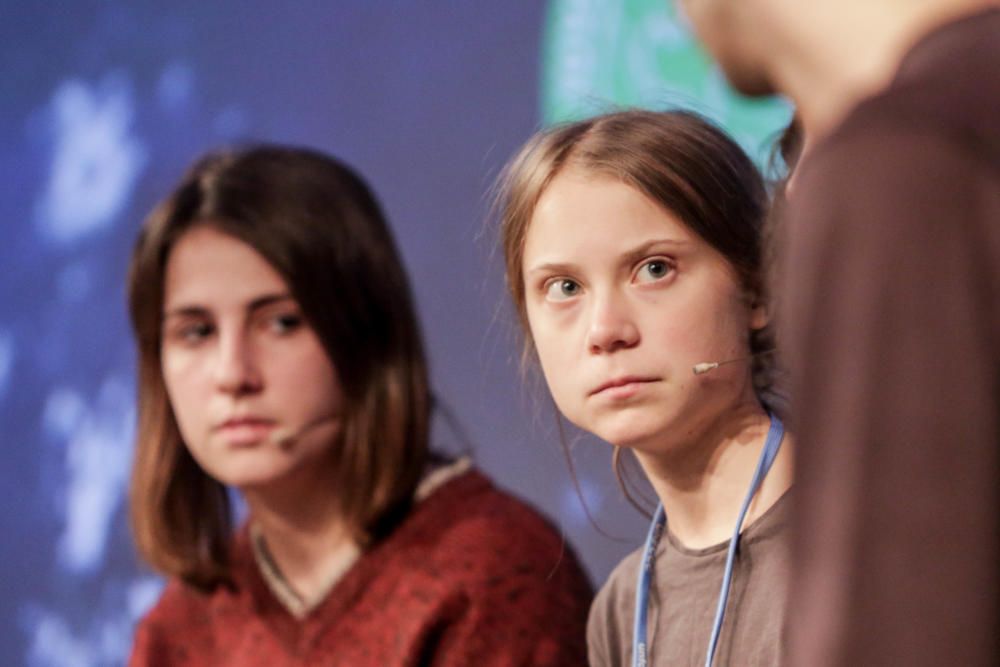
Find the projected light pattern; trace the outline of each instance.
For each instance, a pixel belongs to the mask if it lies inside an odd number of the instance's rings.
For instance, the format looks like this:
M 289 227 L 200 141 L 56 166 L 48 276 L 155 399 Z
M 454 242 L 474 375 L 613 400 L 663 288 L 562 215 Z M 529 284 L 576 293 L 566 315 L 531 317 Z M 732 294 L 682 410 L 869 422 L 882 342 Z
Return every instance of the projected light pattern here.
M 58 558 L 62 567 L 75 574 L 92 574 L 104 560 L 111 521 L 123 498 L 123 491 L 131 459 L 131 437 L 134 427 L 131 384 L 113 376 L 101 387 L 93 408 L 82 405 L 81 399 L 63 391 L 58 394 L 60 401 L 69 401 L 74 407 L 73 414 L 61 414 L 53 420 L 52 429 L 59 429 L 59 437 L 65 444 L 65 493 L 63 507 L 64 529 L 58 543 Z
M 25 640 L 24 664 L 34 667 L 118 665 L 125 659 L 135 621 L 154 599 L 161 583 L 121 563 L 127 534 L 124 524 L 124 496 L 134 428 L 133 388 L 130 368 L 93 367 L 86 351 L 122 346 L 109 337 L 115 330 L 90 326 L 115 312 L 109 320 L 121 322 L 121 286 L 108 289 L 108 268 L 92 249 L 91 240 L 121 223 L 147 161 L 147 148 L 135 132 L 135 88 L 126 73 L 118 72 L 89 81 L 74 77 L 57 83 L 46 106 L 34 116 L 45 139 L 39 155 L 43 168 L 34 203 L 34 234 L 30 242 L 51 264 L 50 274 L 31 286 L 39 307 L 21 314 L 20 340 L 15 333 L 0 333 L 0 397 L 10 383 L 15 349 L 20 349 L 17 378 L 42 391 L 39 425 L 19 429 L 47 444 L 39 456 L 39 486 L 45 493 L 47 513 L 37 527 L 52 538 L 49 558 L 31 564 L 52 583 L 48 590 L 37 590 L 20 603 L 16 620 Z M 27 333 L 38 327 L 44 330 L 40 337 Z
M 95 87 L 78 80 L 67 80 L 55 91 L 49 111 L 49 130 L 54 140 L 48 182 L 38 203 L 38 221 L 44 233 L 54 240 L 64 243 L 76 241 L 88 233 L 110 225 L 121 212 L 145 161 L 143 146 L 130 133 L 133 120 L 133 102 L 130 84 L 123 76 L 108 76 Z
M 5 296 L 18 306 L 17 319 L 9 327 L 0 322 L 0 399 L 25 401 L 34 396 L 35 424 L 24 421 L 14 426 L 22 441 L 44 443 L 44 447 L 26 452 L 39 476 L 30 485 L 37 493 L 41 515 L 11 517 L 21 530 L 50 545 L 28 565 L 47 584 L 33 587 L 17 602 L 9 632 L 19 632 L 22 657 L 15 663 L 38 667 L 122 665 L 128 653 L 135 623 L 157 598 L 163 582 L 137 568 L 132 555 L 125 502 L 135 420 L 132 349 L 124 322 L 124 253 L 114 247 L 130 245 L 141 211 L 134 210 L 135 191 L 150 163 L 150 153 L 168 143 L 186 144 L 184 123 L 161 123 L 151 138 L 140 131 L 142 109 L 146 119 L 179 121 L 203 115 L 200 134 L 215 134 L 210 143 L 220 143 L 248 129 L 247 115 L 235 103 L 216 108 L 198 108 L 195 70 L 179 61 L 166 61 L 141 81 L 126 69 L 115 68 L 90 78 L 74 77 L 54 82 L 44 104 L 30 113 L 25 140 L 39 166 L 33 196 L 22 201 L 33 224 L 19 230 L 23 237 L 0 251 L 19 292 L 8 287 Z M 32 248 L 34 260 L 11 252 L 16 247 Z M 190 159 L 191 153 L 186 150 L 174 157 L 179 164 Z M 47 263 L 42 272 L 34 265 L 41 260 Z

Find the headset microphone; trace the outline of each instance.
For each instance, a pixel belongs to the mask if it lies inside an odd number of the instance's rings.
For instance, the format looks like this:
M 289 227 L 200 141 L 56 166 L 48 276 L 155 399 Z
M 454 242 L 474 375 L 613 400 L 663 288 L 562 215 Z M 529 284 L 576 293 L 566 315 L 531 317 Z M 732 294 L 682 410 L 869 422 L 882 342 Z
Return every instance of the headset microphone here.
M 293 441 L 312 429 L 326 422 L 337 419 L 339 415 L 326 415 L 321 417 L 314 419 L 299 427 L 290 427 L 280 428 L 273 431 L 268 440 L 273 443 L 284 449 L 289 447 Z
M 693 365 L 692 370 L 694 375 L 699 375 L 710 372 L 723 365 L 739 362 L 749 361 L 758 356 L 766 356 L 776 353 L 775 347 L 773 348 L 761 350 L 753 354 L 746 356 L 722 361 L 712 362 L 704 362 Z
M 712 362 L 705 362 L 699 363 L 693 366 L 692 369 L 694 375 L 700 375 L 714 370 L 720 366 L 743 361 L 747 361 L 753 358 L 753 355 L 750 356 L 737 358 L 722 361 Z

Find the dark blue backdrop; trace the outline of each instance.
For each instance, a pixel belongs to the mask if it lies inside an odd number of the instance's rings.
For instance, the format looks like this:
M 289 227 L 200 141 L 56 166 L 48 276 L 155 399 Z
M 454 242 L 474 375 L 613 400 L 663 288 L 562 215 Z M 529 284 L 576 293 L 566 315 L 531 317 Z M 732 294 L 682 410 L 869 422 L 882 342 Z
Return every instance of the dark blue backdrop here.
M 0 601 L 0 653 L 4 664 L 89 666 L 121 663 L 128 650 L 132 625 L 158 594 L 160 582 L 134 562 L 124 505 L 134 419 L 133 351 L 124 309 L 124 275 L 128 254 L 141 218 L 198 153 L 221 144 L 256 139 L 311 145 L 336 154 L 359 168 L 378 192 L 389 214 L 414 284 L 431 356 L 436 391 L 465 424 L 482 469 L 550 514 L 580 553 L 597 583 L 641 538 L 644 520 L 625 506 L 608 471 L 610 448 L 572 432 L 579 479 L 598 524 L 620 540 L 601 535 L 585 518 L 565 467 L 547 394 L 526 390 L 517 370 L 518 348 L 489 231 L 483 234 L 487 190 L 504 160 L 540 125 L 543 61 L 550 80 L 569 81 L 560 68 L 577 66 L 574 51 L 591 47 L 573 19 L 615 9 L 617 3 L 553 2 L 554 9 L 541 2 L 227 2 L 82 0 L 72 3 L 6 3 L 0 28 L 2 110 L 0 172 L 4 185 L 0 206 L 0 422 L 3 426 L 2 582 Z M 648 31 L 649 20 L 635 22 L 657 44 L 683 37 L 665 3 L 631 0 L 621 6 L 662 13 L 667 31 Z M 557 116 L 568 92 L 549 86 L 545 117 Z M 566 34 L 580 37 L 566 51 Z

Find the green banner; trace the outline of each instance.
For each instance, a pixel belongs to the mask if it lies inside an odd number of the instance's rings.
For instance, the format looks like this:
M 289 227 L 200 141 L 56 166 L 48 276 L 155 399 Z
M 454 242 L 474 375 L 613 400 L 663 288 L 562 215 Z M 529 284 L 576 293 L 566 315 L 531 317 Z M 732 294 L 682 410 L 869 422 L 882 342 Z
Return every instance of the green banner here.
M 721 72 L 699 46 L 680 13 L 669 0 L 550 0 L 544 35 L 541 97 L 543 122 L 548 125 L 626 107 L 661 109 L 681 107 L 698 111 L 715 120 L 728 130 L 759 163 L 765 162 L 774 136 L 788 123 L 790 106 L 781 99 L 750 100 L 735 93 L 728 85 Z

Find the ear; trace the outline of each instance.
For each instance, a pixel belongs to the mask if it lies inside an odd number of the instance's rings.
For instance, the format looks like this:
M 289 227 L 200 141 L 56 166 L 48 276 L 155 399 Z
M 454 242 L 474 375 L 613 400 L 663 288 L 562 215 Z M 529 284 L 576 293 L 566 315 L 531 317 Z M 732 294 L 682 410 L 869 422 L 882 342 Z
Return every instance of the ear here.
M 771 315 L 769 305 L 756 295 L 751 295 L 749 317 L 749 325 L 750 329 L 755 331 L 763 329 L 770 323 Z

